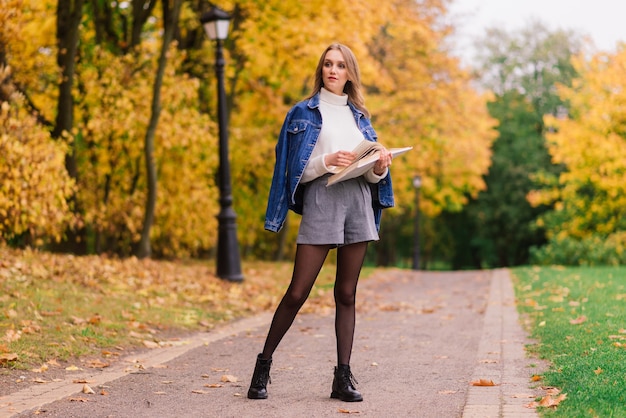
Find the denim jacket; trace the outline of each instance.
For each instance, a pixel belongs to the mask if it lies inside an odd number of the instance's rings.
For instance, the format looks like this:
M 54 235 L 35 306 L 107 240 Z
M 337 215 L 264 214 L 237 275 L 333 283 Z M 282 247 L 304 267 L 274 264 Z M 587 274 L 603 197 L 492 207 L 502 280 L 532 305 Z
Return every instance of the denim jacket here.
M 275 150 L 276 160 L 267 206 L 265 222 L 265 229 L 277 233 L 282 227 L 289 209 L 302 215 L 303 188 L 307 186 L 299 183 L 320 134 L 322 123 L 322 118 L 319 109 L 319 93 L 314 96 L 295 105 L 287 114 L 281 130 Z M 382 209 L 394 206 L 394 200 L 390 173 L 378 183 L 369 185 L 372 191 L 372 201 L 377 231 L 380 227 Z M 353 113 L 358 127 L 368 141 L 376 141 L 377 137 L 369 119 L 358 109 L 348 102 Z

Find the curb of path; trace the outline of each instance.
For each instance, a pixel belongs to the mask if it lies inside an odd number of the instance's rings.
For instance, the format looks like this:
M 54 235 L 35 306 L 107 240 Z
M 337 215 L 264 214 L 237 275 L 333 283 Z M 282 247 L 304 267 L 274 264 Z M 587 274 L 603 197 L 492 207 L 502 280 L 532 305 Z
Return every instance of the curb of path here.
M 508 271 L 503 269 L 493 270 L 491 281 L 490 292 L 484 320 L 484 324 L 476 360 L 477 364 L 472 377 L 472 382 L 482 379 L 494 381 L 495 386 L 475 386 L 470 383 L 462 418 L 490 418 L 494 417 L 511 418 L 529 418 L 538 417 L 536 410 L 524 407 L 531 402 L 534 396 L 530 387 L 530 374 L 524 348 L 526 337 L 519 323 L 513 287 Z

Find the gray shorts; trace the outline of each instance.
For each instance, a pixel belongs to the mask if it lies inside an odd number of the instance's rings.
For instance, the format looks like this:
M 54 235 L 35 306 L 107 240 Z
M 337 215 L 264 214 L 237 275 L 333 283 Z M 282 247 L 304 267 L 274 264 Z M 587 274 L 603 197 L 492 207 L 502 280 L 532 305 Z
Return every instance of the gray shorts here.
M 370 187 L 362 177 L 351 179 L 326 187 L 327 180 L 329 175 L 325 175 L 306 184 L 303 199 L 303 212 L 296 244 L 324 245 L 329 244 L 338 246 L 360 242 L 375 241 L 379 239 L 375 223 Z

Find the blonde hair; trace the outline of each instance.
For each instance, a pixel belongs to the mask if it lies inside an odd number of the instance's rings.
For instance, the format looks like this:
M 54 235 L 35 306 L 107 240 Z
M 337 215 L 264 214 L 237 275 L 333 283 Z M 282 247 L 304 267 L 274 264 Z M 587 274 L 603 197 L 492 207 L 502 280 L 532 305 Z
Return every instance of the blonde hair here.
M 315 79 L 313 91 L 308 99 L 318 94 L 323 86 L 323 79 L 322 72 L 325 58 L 328 51 L 333 50 L 338 50 L 342 54 L 345 61 L 349 80 L 345 85 L 343 90 L 348 96 L 348 100 L 368 118 L 371 116 L 364 104 L 364 98 L 361 91 L 360 70 L 355 56 L 349 47 L 339 43 L 333 43 L 327 47 L 321 56 L 315 74 Z

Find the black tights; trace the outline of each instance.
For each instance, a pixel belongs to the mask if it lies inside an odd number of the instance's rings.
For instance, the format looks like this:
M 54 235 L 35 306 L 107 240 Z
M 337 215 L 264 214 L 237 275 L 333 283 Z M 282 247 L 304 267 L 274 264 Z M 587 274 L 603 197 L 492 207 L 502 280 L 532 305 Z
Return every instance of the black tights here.
M 277 308 L 272 321 L 263 350 L 261 358 L 269 359 L 292 324 L 296 315 L 308 297 L 310 292 L 329 251 L 333 247 L 326 245 L 305 245 L 301 244 L 297 246 L 292 278 L 289 287 Z M 367 248 L 367 241 L 343 246 L 337 248 L 337 267 L 334 291 L 334 295 L 336 307 L 335 328 L 337 347 L 337 358 L 338 364 L 350 364 L 355 324 L 355 304 L 357 283 Z

